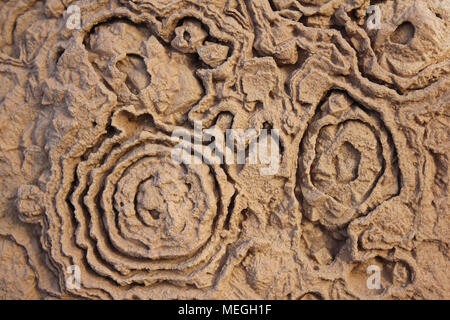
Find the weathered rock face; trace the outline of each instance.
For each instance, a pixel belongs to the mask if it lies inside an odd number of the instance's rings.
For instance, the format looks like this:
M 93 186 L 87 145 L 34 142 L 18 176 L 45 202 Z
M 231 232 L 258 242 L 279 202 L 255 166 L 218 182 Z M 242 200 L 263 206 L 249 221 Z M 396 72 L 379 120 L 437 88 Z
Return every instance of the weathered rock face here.
M 450 299 L 450 211 L 448 207 L 450 136 L 450 1 L 286 0 L 207 0 L 203 1 L 131 0 L 72 1 L 68 0 L 0 0 L 0 299 L 62 298 L 139 299 L 193 298 L 202 299 Z M 173 160 L 174 132 L 193 133 L 198 122 L 205 129 L 255 130 L 258 136 L 266 129 L 278 129 L 280 157 L 276 172 L 261 175 L 261 164 L 219 164 L 205 159 L 206 146 L 196 150 L 194 165 Z M 377 28 L 369 28 L 367 10 L 370 4 L 378 6 Z M 370 270 L 380 270 L 380 287 L 369 285 Z

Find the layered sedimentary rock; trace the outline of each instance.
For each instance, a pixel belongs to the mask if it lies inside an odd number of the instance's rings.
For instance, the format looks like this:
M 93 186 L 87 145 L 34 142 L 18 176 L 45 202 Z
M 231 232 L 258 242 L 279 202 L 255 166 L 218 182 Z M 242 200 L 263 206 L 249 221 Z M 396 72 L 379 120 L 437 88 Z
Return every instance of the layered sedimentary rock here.
M 286 0 L 173 0 L 112 0 L 90 1 L 54 0 L 0 0 L 0 298 L 5 299 L 178 299 L 450 299 L 450 212 L 448 208 L 450 119 L 450 1 Z M 206 130 L 254 130 L 259 137 L 265 129 L 278 130 L 280 159 L 274 174 L 261 174 L 261 164 L 205 162 L 207 148 L 195 148 L 193 164 L 173 161 L 174 133 L 183 131 L 193 137 L 198 122 Z M 372 268 L 381 270 L 379 288 L 367 286 Z M 376 29 L 369 26 L 369 5 L 377 6 Z

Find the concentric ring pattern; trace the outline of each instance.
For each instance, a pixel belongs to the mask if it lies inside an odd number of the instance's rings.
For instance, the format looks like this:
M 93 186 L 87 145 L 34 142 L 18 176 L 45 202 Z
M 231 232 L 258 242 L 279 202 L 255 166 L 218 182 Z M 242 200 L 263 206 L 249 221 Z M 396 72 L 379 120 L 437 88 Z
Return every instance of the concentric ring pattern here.
M 333 93 L 320 109 L 312 120 L 302 141 L 299 163 L 299 181 L 303 196 L 307 216 L 314 221 L 318 221 L 327 226 L 341 226 L 347 223 L 359 215 L 366 213 L 386 200 L 397 194 L 399 190 L 397 165 L 395 161 L 395 149 L 389 133 L 379 118 L 373 113 L 369 113 L 351 101 L 345 94 Z
M 226 180 L 225 173 L 218 167 L 211 167 L 203 163 L 187 165 L 173 161 L 171 153 L 175 144 L 170 137 L 149 128 L 137 133 L 128 130 L 132 116 L 128 111 L 118 111 L 112 116 L 115 127 L 93 148 L 86 149 L 78 161 L 64 161 L 61 169 L 64 174 L 59 186 L 46 194 L 48 207 L 46 209 L 57 217 L 49 228 L 50 239 L 60 239 L 63 253 L 70 257 L 74 265 L 82 266 L 81 288 L 74 293 L 80 294 L 84 287 L 95 284 L 86 276 L 93 272 L 103 280 L 108 279 L 116 283 L 113 293 L 123 298 L 133 293 L 139 297 L 140 284 L 147 286 L 164 280 L 176 285 L 190 284 L 199 288 L 210 285 L 213 279 L 208 273 L 209 268 L 215 268 L 223 250 L 223 231 L 229 199 L 232 188 Z M 55 173 L 50 183 L 56 185 L 59 174 Z M 71 239 L 74 234 L 77 247 L 72 245 Z M 138 285 L 133 292 L 128 285 Z M 123 290 L 117 290 L 117 286 L 123 286 Z M 50 198 L 57 198 L 55 204 Z M 79 248 L 83 248 L 85 253 L 80 252 Z M 101 285 L 105 290 L 109 286 Z

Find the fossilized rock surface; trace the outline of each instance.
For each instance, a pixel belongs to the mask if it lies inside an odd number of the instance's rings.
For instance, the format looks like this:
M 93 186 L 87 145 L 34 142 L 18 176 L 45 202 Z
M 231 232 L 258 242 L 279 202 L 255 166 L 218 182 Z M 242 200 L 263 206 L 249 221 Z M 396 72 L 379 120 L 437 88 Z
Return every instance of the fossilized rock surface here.
M 367 0 L 112 0 L 86 1 L 56 0 L 0 0 L 0 299 L 94 298 L 109 299 L 450 299 L 450 231 L 449 190 L 450 118 L 450 0 L 371 1 Z M 204 129 L 255 129 L 258 135 L 265 129 L 279 129 L 280 159 L 276 173 L 263 176 L 260 164 L 217 164 L 200 159 L 208 147 L 196 149 L 194 165 L 175 162 L 171 154 L 178 142 L 171 137 L 174 132 L 192 133 L 199 121 Z M 368 6 L 376 5 L 380 13 L 379 28 L 368 28 Z M 367 286 L 370 268 L 379 267 L 381 287 L 374 289 Z M 74 269 L 80 283 L 73 286 Z M 79 17 L 79 28 L 71 25 Z

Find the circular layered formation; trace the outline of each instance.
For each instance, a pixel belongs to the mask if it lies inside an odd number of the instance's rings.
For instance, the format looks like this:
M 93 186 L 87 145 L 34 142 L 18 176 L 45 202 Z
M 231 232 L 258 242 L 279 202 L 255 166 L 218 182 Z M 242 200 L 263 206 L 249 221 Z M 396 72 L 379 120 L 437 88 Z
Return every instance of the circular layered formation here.
M 65 156 L 61 168 L 54 167 L 48 190 L 45 194 L 46 234 L 53 243 L 50 250 L 52 262 L 63 265 L 64 279 L 71 278 L 69 266 L 75 265 L 81 268 L 80 288 L 65 288 L 74 293 L 90 296 L 97 290 L 102 290 L 117 298 L 136 296 L 148 297 L 153 284 L 161 282 L 178 286 L 191 285 L 199 289 L 211 286 L 225 247 L 222 232 L 232 188 L 227 181 L 225 174 L 219 167 L 209 166 L 203 163 L 190 165 L 176 162 L 171 158 L 176 141 L 149 126 L 143 130 L 129 130 L 135 118 L 127 112 L 118 111 L 114 114 L 112 122 L 116 128 L 105 134 L 95 146 L 78 153 L 79 157 Z M 126 118 L 126 123 L 121 127 L 119 117 Z M 72 152 L 81 146 L 75 143 Z
M 89 185 L 79 185 L 75 190 L 72 199 L 73 206 L 80 211 L 85 207 L 94 219 L 92 232 L 99 241 L 105 240 L 98 225 L 101 218 L 107 232 L 106 234 L 114 248 L 123 254 L 139 258 L 156 259 L 176 258 L 182 256 L 190 256 L 206 243 L 213 229 L 213 223 L 217 210 L 217 205 L 214 193 L 214 180 L 209 174 L 209 168 L 204 165 L 195 166 L 175 165 L 171 158 L 171 149 L 154 143 L 152 137 L 142 134 L 137 138 L 126 141 L 118 148 L 110 148 L 111 141 L 107 142 L 104 150 L 110 149 L 110 153 L 101 165 L 97 167 L 98 155 L 94 154 L 84 163 L 80 164 L 78 181 L 82 181 L 84 172 L 90 171 L 90 176 L 93 183 Z M 108 250 L 105 244 L 98 247 L 102 256 L 108 256 Z M 79 197 L 87 192 L 83 199 Z
M 357 216 L 366 213 L 394 195 L 398 193 L 398 170 L 395 160 L 395 151 L 388 132 L 376 115 L 367 112 L 355 105 L 344 94 L 332 94 L 329 100 L 321 107 L 321 111 L 316 115 L 308 128 L 300 148 L 304 152 L 300 157 L 299 181 L 305 205 L 305 213 L 313 222 L 318 220 L 323 224 L 330 227 L 344 225 Z

